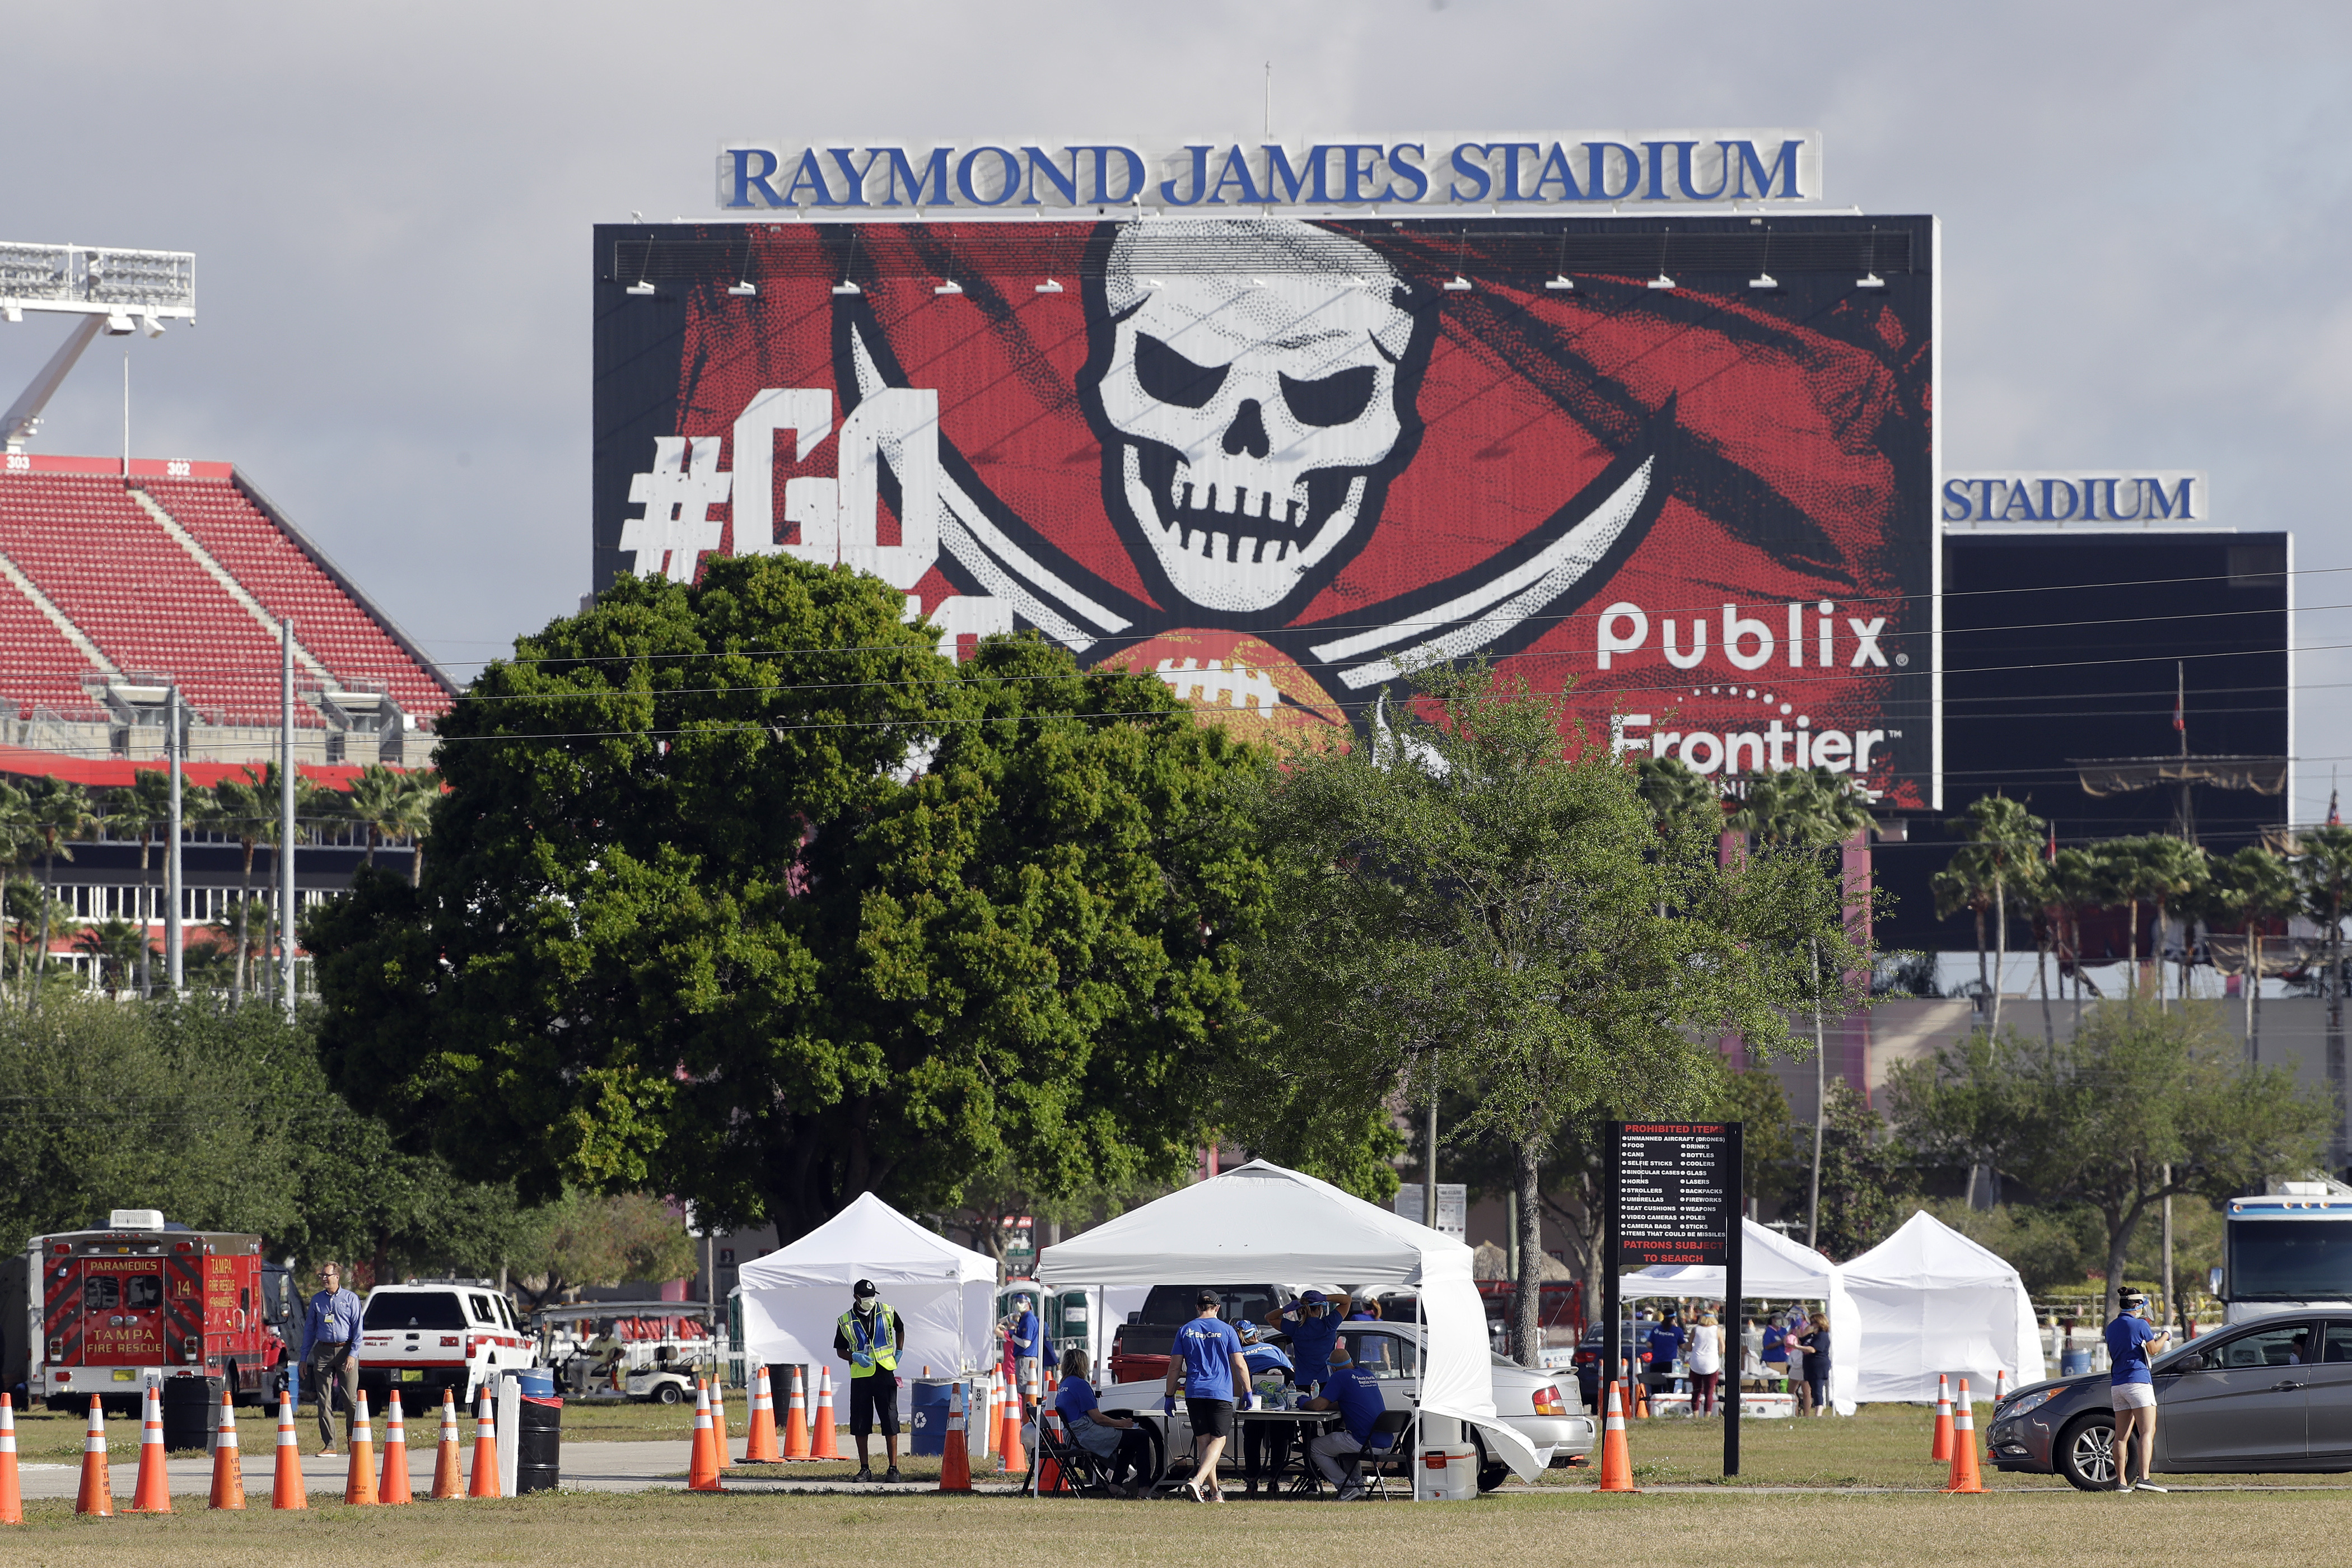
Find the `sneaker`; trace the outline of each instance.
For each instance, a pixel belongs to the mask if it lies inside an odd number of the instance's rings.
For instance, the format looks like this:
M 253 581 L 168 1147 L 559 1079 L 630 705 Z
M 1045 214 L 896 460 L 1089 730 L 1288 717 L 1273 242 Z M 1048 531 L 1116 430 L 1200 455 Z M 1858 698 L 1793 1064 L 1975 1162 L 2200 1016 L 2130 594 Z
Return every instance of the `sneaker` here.
M 2130 1493 L 2135 1489 L 2134 1483 L 2127 1480 L 2119 1480 L 2114 1489 L 2119 1493 Z
M 893 1466 L 887 1469 L 884 1479 L 884 1482 L 894 1484 L 901 1482 L 902 1478 L 897 1467 Z
M 317 1451 L 316 1457 L 321 1458 L 332 1458 L 341 1457 L 332 1447 L 324 1447 Z
M 2161 1493 L 2168 1492 L 2168 1488 L 2156 1484 L 2145 1478 L 2133 1485 L 2131 1489 Z
M 862 1468 L 852 1479 L 854 1483 L 871 1483 L 874 1479 L 870 1468 Z
M 1334 1500 L 1339 1502 L 1349 1502 L 1360 1500 L 1366 1496 L 1366 1489 L 1360 1486 L 1343 1487 L 1336 1495 Z

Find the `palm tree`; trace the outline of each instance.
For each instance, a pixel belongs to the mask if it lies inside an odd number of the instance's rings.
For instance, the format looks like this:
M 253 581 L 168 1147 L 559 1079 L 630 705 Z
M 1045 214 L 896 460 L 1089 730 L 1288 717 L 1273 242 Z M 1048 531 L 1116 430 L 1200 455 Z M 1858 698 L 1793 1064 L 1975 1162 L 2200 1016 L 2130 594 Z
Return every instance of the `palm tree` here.
M 2113 895 L 2104 861 L 2092 850 L 2069 847 L 2060 849 L 2042 875 L 2045 893 L 2064 924 L 2062 942 L 2075 953 L 2074 999 L 2079 1010 L 2086 967 L 2080 917 L 2085 910 L 2103 908 Z
M 251 907 L 250 891 L 252 868 L 257 847 L 272 831 L 278 809 L 273 764 L 267 764 L 260 774 L 250 764 L 238 774 L 226 775 L 209 790 L 204 803 L 203 826 L 234 836 L 242 848 L 240 891 L 236 902 L 230 1000 L 232 1007 L 241 1005 L 246 990 Z
M 1997 1033 L 2000 1021 L 2000 970 L 2004 967 L 2009 909 L 2018 894 L 2030 892 L 2038 879 L 2039 858 L 2048 825 L 2030 813 L 2021 803 L 1997 795 L 1980 797 L 1969 805 L 1966 817 L 1947 822 L 1948 829 L 1969 840 L 1969 849 L 1955 856 L 1955 868 L 1963 868 L 1975 886 L 1983 889 L 1984 904 L 1994 915 L 1997 959 L 1990 992 L 1990 1026 Z M 1984 957 L 1979 912 L 1979 952 L 1981 979 Z
M 398 835 L 407 816 L 409 791 L 403 773 L 381 763 L 371 763 L 362 768 L 343 796 L 343 809 L 349 816 L 364 827 L 367 837 L 365 864 L 373 866 L 375 848 L 383 839 Z
M 36 989 L 46 972 L 51 929 L 50 906 L 55 899 L 54 881 L 55 863 L 60 856 L 70 862 L 75 857 L 70 843 L 88 835 L 100 820 L 91 809 L 89 798 L 80 786 L 53 777 L 37 780 L 31 795 L 31 826 L 44 866 L 43 886 L 46 894 L 37 942 Z
M 418 769 L 402 775 L 404 790 L 400 812 L 393 820 L 392 830 L 412 840 L 411 887 L 420 886 L 425 840 L 431 831 L 433 812 L 443 795 L 437 770 Z
M 16 887 L 16 876 L 28 867 L 35 838 L 29 797 L 14 784 L 0 779 L 0 891 Z M 16 942 L 19 981 L 23 975 L 24 942 Z M 0 987 L 5 987 L 5 967 L 0 967 Z M 5 952 L 0 952 L 0 965 L 5 965 Z
M 2135 897 L 2146 897 L 2156 906 L 2157 926 L 2153 945 L 2160 1010 L 2167 1005 L 2163 984 L 2163 949 L 2172 903 L 2200 887 L 2208 875 L 2206 852 L 2177 836 L 2159 834 L 2123 842 L 2130 847 L 2135 871 L 2132 886 Z M 2185 999 L 2189 967 L 2185 932 L 2179 990 Z
M 150 858 L 157 832 L 169 830 L 169 776 L 161 769 L 142 769 L 136 773 L 132 785 L 111 792 L 107 818 L 112 829 L 121 833 L 137 832 L 140 844 L 140 907 L 135 912 L 142 935 L 137 962 L 137 984 L 142 996 L 152 994 L 151 943 L 146 934 L 156 909 L 155 889 L 149 884 Z
M 1801 849 L 1832 850 L 1875 826 L 1850 778 L 1818 768 L 1767 773 L 1750 780 L 1746 797 L 1729 817 L 1729 826 L 1755 834 L 1760 842 Z M 1807 1246 L 1817 1238 L 1821 1165 L 1825 1135 L 1827 1093 L 1823 1019 L 1818 1001 L 1813 1007 L 1813 1030 L 1816 1053 L 1816 1100 L 1808 1219 Z M 1813 954 L 1816 989 L 1820 983 L 1818 949 Z
M 2260 984 L 2263 973 L 2262 929 L 2265 923 L 2296 913 L 2302 905 L 2294 866 L 2286 858 L 2256 843 L 2213 865 L 2211 879 L 2198 896 L 2207 910 L 2208 925 L 2224 923 L 2242 927 L 2245 946 L 2243 978 L 2246 1029 L 2250 1061 L 2259 1063 Z
M 2304 831 L 2296 868 L 2304 891 L 2305 910 L 2314 920 L 2325 921 L 2328 949 L 2326 1037 L 2325 1069 L 2328 1082 L 2341 1086 L 2345 1079 L 2345 1052 L 2342 1030 L 2342 922 L 2348 894 L 2352 894 L 2352 826 L 2321 826 Z M 2343 1164 L 2343 1130 L 2340 1119 L 2330 1147 L 2330 1168 Z
M 91 964 L 91 991 L 110 991 L 104 982 L 110 964 L 118 979 L 132 978 L 142 965 L 146 942 L 144 927 L 119 918 L 110 918 L 86 926 L 76 938 L 75 946 L 89 956 Z
M 1638 791 L 1664 835 L 1673 825 L 1686 824 L 1703 829 L 1710 836 L 1719 834 L 1725 826 L 1723 793 L 1711 778 L 1698 773 L 1677 758 L 1642 758 L 1638 763 Z

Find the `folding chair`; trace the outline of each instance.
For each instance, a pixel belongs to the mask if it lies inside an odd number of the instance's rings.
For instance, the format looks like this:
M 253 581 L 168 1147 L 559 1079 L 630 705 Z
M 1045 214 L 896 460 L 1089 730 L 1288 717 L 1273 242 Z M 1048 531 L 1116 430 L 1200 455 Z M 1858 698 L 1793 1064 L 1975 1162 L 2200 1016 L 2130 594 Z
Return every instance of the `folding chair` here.
M 1386 1409 L 1373 1423 L 1369 1436 L 1375 1441 L 1384 1434 L 1391 1438 L 1391 1444 L 1384 1451 L 1373 1446 L 1367 1448 L 1363 1461 L 1369 1472 L 1370 1487 L 1383 1501 L 1391 1500 L 1385 1479 L 1391 1471 L 1403 1485 L 1407 1499 L 1413 1493 L 1410 1471 L 1413 1457 L 1408 1437 L 1417 1413 L 1411 1409 Z
M 1054 1492 L 1074 1496 L 1110 1494 L 1111 1489 L 1107 1463 L 1069 1438 L 1057 1413 L 1048 1408 L 1034 1428 L 1036 1448 L 1022 1489 L 1029 1496 L 1050 1495 L 1039 1491 L 1039 1480 L 1050 1458 L 1057 1468 L 1057 1481 Z

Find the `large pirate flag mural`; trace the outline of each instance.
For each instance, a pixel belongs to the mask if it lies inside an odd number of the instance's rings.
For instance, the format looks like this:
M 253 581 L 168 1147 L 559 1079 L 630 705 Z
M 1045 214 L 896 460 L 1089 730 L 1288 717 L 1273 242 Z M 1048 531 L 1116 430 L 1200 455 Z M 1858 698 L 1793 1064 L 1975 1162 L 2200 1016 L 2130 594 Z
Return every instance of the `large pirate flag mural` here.
M 1030 627 L 1094 663 L 1153 671 L 1208 716 L 1307 741 L 1379 727 L 1417 664 L 1484 655 L 1549 690 L 1571 681 L 1586 732 L 1630 752 L 1676 757 L 1729 784 L 1784 766 L 1826 765 L 1896 805 L 1934 804 L 1931 220 L 1774 217 L 1456 222 L 1136 218 L 1087 223 L 805 224 L 598 229 L 596 563 L 599 584 L 622 571 L 691 581 L 708 554 L 770 551 L 884 576 L 956 647 L 992 631 Z

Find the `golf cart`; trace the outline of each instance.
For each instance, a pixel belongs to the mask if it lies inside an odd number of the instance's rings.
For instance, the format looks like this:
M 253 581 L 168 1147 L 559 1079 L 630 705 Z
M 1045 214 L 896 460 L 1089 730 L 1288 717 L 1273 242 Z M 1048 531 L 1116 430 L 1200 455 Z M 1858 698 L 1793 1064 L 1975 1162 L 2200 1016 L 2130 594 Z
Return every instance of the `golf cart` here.
M 693 1402 L 697 1378 L 717 1379 L 724 1356 L 723 1330 L 715 1330 L 709 1303 L 672 1301 L 600 1301 L 551 1305 L 531 1314 L 563 1398 L 581 1403 L 648 1402 L 669 1405 Z

